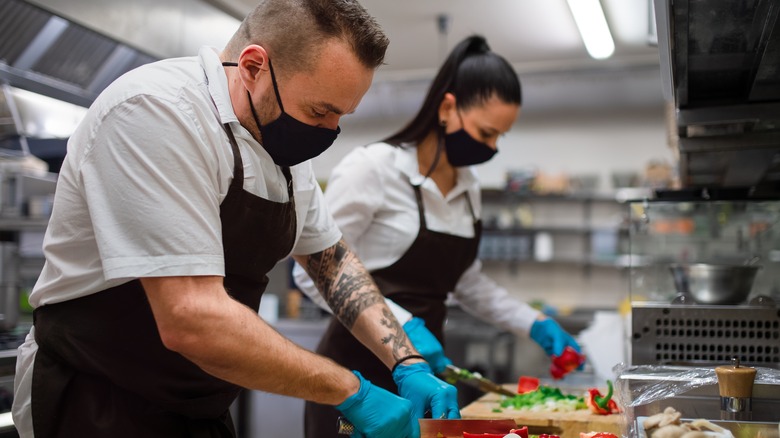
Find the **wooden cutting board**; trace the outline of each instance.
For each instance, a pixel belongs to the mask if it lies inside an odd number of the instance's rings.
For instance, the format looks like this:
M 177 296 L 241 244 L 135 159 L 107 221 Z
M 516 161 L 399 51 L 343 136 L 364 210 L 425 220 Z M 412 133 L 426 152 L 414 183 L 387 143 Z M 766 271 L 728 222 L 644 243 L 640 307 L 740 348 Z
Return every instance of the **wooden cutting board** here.
M 520 426 L 528 426 L 531 434 L 548 433 L 556 434 L 564 438 L 579 438 L 581 432 L 589 432 L 593 431 L 608 432 L 621 436 L 621 425 L 624 420 L 624 416 L 620 414 L 606 415 L 596 415 L 587 410 L 579 410 L 571 412 L 531 412 L 505 408 L 501 408 L 500 403 L 501 396 L 494 394 L 487 394 L 460 410 L 463 419 L 498 419 L 511 418 Z M 494 409 L 501 409 L 502 412 L 493 412 Z

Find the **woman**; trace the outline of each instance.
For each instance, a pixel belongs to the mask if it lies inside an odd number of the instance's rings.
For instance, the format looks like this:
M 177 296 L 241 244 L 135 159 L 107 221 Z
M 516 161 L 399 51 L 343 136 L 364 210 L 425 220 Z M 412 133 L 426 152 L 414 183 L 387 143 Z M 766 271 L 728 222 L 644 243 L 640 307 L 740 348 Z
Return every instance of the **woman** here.
M 490 50 L 484 38 L 472 35 L 455 47 L 437 74 L 419 112 L 407 126 L 383 141 L 351 151 L 333 171 L 325 197 L 344 238 L 368 268 L 414 345 L 426 358 L 435 372 L 441 372 L 450 362 L 444 355 L 441 343 L 446 312 L 445 302 L 450 291 L 465 310 L 521 336 L 531 336 L 549 354 L 560 355 L 567 344 L 579 350 L 575 341 L 556 323 L 513 297 L 480 272 L 482 264 L 476 259 L 481 231 L 479 186 L 472 166 L 485 162 L 497 153 L 497 139 L 511 128 L 520 110 L 521 88 L 517 75 L 507 61 Z M 317 351 L 345 366 L 357 369 L 378 385 L 393 391 L 395 387 L 387 368 L 334 319 L 326 331 Z M 305 420 L 307 437 L 324 437 L 333 431 L 338 413 L 329 406 L 307 403 Z M 295 269 L 296 282 L 301 289 L 318 302 L 324 303 L 304 271 L 298 265 Z

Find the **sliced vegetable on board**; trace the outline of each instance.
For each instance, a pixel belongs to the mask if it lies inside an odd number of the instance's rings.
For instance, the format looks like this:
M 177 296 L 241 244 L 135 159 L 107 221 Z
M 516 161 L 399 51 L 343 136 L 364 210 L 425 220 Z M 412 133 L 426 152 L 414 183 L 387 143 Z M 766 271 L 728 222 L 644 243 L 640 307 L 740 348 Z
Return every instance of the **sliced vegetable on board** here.
M 536 412 L 539 411 L 548 411 L 565 412 L 574 411 L 580 409 L 587 409 L 584 397 L 567 394 L 563 394 L 559 388 L 555 388 L 542 385 L 535 390 L 503 399 L 500 403 L 501 408 Z
M 538 378 L 529 376 L 521 376 L 518 381 L 518 386 L 517 393 L 522 394 L 534 391 L 538 389 L 540 385 L 540 381 Z
M 587 405 L 593 413 L 601 415 L 607 415 L 621 412 L 613 399 L 612 401 L 613 389 L 613 385 L 611 380 L 607 380 L 608 391 L 606 396 L 602 396 L 600 392 L 597 388 L 592 388 L 588 389 L 589 396 L 587 401 Z

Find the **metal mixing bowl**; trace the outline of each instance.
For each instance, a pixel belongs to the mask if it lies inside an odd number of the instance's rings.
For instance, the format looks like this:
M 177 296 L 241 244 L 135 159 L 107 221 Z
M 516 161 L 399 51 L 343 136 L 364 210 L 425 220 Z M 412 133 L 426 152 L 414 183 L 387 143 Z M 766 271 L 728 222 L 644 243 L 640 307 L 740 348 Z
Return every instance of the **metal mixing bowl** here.
M 754 280 L 760 266 L 752 265 L 724 265 L 700 263 L 694 264 L 677 264 L 669 266 L 673 276 L 677 292 L 692 297 L 694 301 L 700 304 L 729 305 L 741 304 L 746 301 L 751 291 Z

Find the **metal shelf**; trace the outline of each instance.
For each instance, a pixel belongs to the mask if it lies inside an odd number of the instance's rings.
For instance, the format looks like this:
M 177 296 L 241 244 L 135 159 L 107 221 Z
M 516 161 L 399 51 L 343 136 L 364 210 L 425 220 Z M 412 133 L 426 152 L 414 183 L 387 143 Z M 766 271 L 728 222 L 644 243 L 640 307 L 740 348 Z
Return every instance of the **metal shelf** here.
M 0 231 L 44 231 L 48 225 L 48 218 L 42 218 L 38 219 L 34 218 L 16 217 L 0 217 Z

